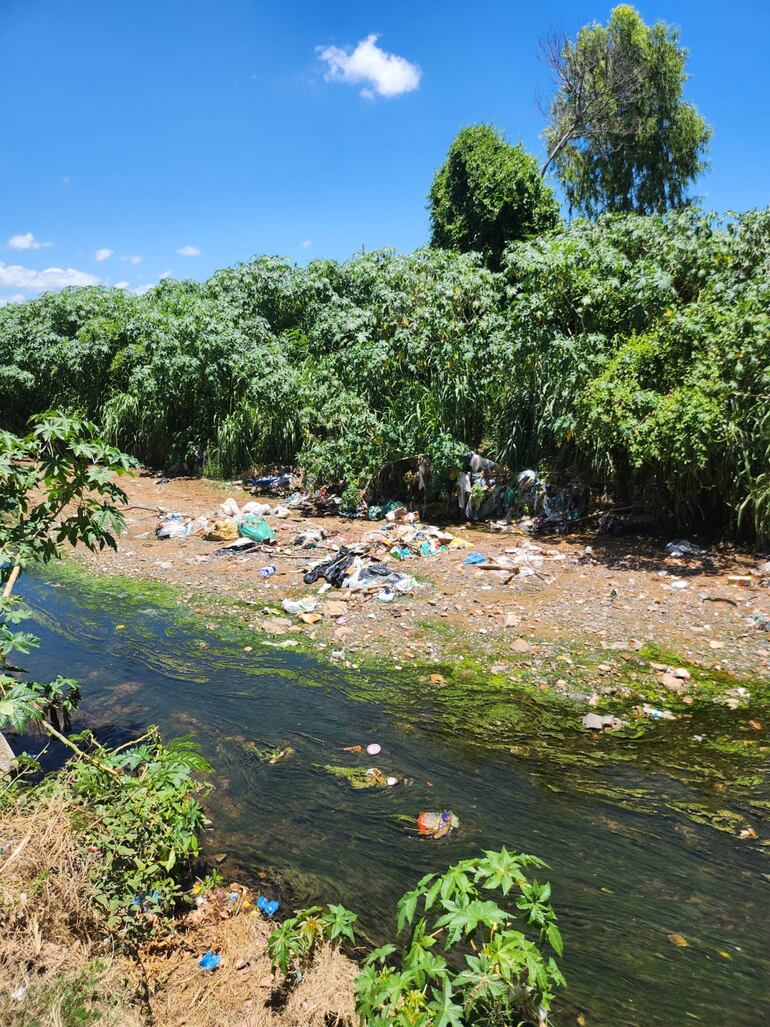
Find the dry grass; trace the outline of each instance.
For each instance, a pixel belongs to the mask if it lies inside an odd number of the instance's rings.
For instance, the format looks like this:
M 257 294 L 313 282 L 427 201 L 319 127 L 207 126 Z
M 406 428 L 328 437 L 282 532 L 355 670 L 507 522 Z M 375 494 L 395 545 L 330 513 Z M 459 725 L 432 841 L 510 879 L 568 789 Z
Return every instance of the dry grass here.
M 2 913 L 3 930 L 0 939 L 0 989 L 11 990 L 25 986 L 33 975 L 67 972 L 79 966 L 90 949 L 95 927 L 90 909 L 89 864 L 70 831 L 69 823 L 62 810 L 60 797 L 55 797 L 30 812 L 21 810 L 7 814 L 0 822 L 0 909 Z
M 231 884 L 230 890 L 239 889 L 242 898 L 234 915 L 196 919 L 196 912 L 181 921 L 179 932 L 145 948 L 140 955 L 141 968 L 150 992 L 149 1002 L 153 1024 L 159 1027 L 333 1027 L 352 1027 L 357 1023 L 352 986 L 359 967 L 334 948 L 320 948 L 311 967 L 292 987 L 287 988 L 272 974 L 266 946 L 271 927 L 261 914 L 252 908 L 248 891 Z M 204 971 L 198 965 L 199 957 L 209 949 L 221 956 L 221 963 L 215 971 Z
M 100 1013 L 102 1025 L 129 1026 L 142 1022 L 123 1004 L 128 995 L 123 977 L 102 937 L 93 910 L 89 877 L 91 858 L 81 849 L 71 830 L 62 795 L 58 793 L 29 810 L 18 808 L 6 811 L 0 819 L 0 1026 L 67 1027 L 79 1008 Z
M 57 794 L 29 810 L 19 808 L 4 812 L 0 819 L 0 1027 L 73 1027 L 92 1022 L 104 1027 L 266 1027 L 352 1027 L 357 1023 L 352 989 L 358 966 L 332 948 L 320 948 L 310 969 L 290 989 L 273 977 L 266 950 L 271 926 L 255 908 L 249 891 L 236 885 L 210 893 L 201 907 L 178 919 L 174 931 L 145 945 L 136 959 L 123 955 L 116 957 L 94 911 L 89 875 L 93 857 L 85 853 L 71 830 L 63 795 Z M 200 968 L 197 961 L 208 948 L 221 956 L 220 968 L 208 973 Z M 235 905 L 226 900 L 227 894 L 236 891 L 241 896 Z

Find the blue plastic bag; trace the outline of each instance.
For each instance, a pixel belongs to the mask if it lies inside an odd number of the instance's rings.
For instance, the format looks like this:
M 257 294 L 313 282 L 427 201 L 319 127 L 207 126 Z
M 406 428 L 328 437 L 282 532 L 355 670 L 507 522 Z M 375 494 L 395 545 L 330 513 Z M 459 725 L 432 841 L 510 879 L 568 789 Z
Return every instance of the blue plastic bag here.
M 271 917 L 276 913 L 280 906 L 280 903 L 276 900 L 271 901 L 260 895 L 257 900 L 257 906 L 266 916 Z
M 473 551 L 468 554 L 463 562 L 467 565 L 477 565 L 485 563 L 487 558 L 478 552 Z
M 218 968 L 221 962 L 221 956 L 214 953 L 209 949 L 198 961 L 198 965 L 203 969 L 212 971 Z

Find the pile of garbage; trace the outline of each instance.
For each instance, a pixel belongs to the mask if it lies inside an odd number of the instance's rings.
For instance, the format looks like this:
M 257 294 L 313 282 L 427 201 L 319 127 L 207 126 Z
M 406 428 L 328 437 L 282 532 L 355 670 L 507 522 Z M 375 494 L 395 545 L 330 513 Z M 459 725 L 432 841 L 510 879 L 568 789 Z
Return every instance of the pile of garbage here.
M 303 576 L 304 584 L 312 584 L 323 578 L 331 587 L 348 589 L 352 592 L 373 591 L 379 593 L 378 598 L 384 601 L 391 601 L 399 594 L 406 594 L 414 591 L 417 584 L 416 580 L 387 564 L 371 557 L 369 543 L 364 542 L 351 546 L 341 546 L 334 554 L 312 566 Z
M 579 482 L 570 480 L 557 484 L 536 470 L 526 469 L 515 475 L 491 459 L 470 450 L 461 459 L 456 481 L 458 506 L 463 516 L 472 522 L 486 522 L 501 531 L 513 523 L 534 532 L 545 530 L 566 531 L 569 526 L 584 517 L 588 507 L 589 490 Z M 402 501 L 395 498 L 368 504 L 362 501 L 353 509 L 346 508 L 344 501 L 345 482 L 327 484 L 312 492 L 302 492 L 302 478 L 291 470 L 276 468 L 271 473 L 249 479 L 246 485 L 254 494 L 281 497 L 286 508 L 314 516 L 332 515 L 405 525 L 419 523 L 420 516 Z
M 301 487 L 301 478 L 292 469 L 274 468 L 271 473 L 267 473 L 257 476 L 253 476 L 244 484 L 256 495 L 267 495 L 275 497 L 285 497 L 297 492 Z
M 573 523 L 580 520 L 586 514 L 588 495 L 586 488 L 579 482 L 569 481 L 562 485 L 557 485 L 540 476 L 535 470 L 528 469 L 518 473 L 516 490 L 520 502 L 528 507 L 531 518 L 529 525 L 534 532 L 549 529 L 563 532 Z
M 391 602 L 402 595 L 414 593 L 418 586 L 416 579 L 398 566 L 413 559 L 424 559 L 455 551 L 469 551 L 463 562 L 486 571 L 501 572 L 507 581 L 541 574 L 544 551 L 533 543 L 524 541 L 493 559 L 472 551 L 470 541 L 434 525 L 420 523 L 419 514 L 394 501 L 371 512 L 371 517 L 382 517 L 385 523 L 364 533 L 357 543 L 347 543 L 342 536 L 330 537 L 324 528 L 314 527 L 296 531 L 291 540 L 292 547 L 302 550 L 326 549 L 329 554 L 306 569 L 302 580 L 308 585 L 322 581 L 326 588 L 344 589 L 350 593 L 374 594 L 379 601 Z M 286 519 L 296 510 L 301 510 L 305 497 L 291 496 L 276 507 L 253 499 L 240 507 L 234 498 L 227 498 L 213 514 L 193 517 L 174 512 L 161 512 L 155 534 L 160 539 L 179 539 L 195 535 L 222 544 L 213 555 L 230 557 L 275 547 L 277 533 L 265 518 Z M 283 600 L 284 611 L 310 624 L 320 619 L 313 598 Z M 258 571 L 263 578 L 271 577 L 278 569 L 272 561 Z
M 290 511 L 287 507 L 279 506 L 273 509 L 267 504 L 248 502 L 241 509 L 234 499 L 228 498 L 220 506 L 215 514 L 208 516 L 204 515 L 193 518 L 179 513 L 161 512 L 155 534 L 157 538 L 163 539 L 199 536 L 211 541 L 224 542 L 233 542 L 240 537 L 254 542 L 267 543 L 275 541 L 275 533 L 265 519 L 265 515 L 270 514 L 278 518 L 289 517 Z

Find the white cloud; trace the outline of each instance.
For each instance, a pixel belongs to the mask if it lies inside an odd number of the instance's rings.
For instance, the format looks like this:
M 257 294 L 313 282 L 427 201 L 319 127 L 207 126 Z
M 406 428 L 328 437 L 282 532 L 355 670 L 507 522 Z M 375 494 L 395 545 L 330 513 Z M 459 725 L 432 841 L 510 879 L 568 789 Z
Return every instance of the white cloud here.
M 302 242 L 302 246 L 306 248 L 312 245 L 312 240 L 305 240 Z
M 164 280 L 172 277 L 173 273 L 171 270 L 163 271 L 159 276 L 159 280 Z
M 144 284 L 137 287 L 132 291 L 138 296 L 143 296 L 155 287 L 157 283 L 147 283 L 149 284 Z
M 137 265 L 142 262 L 144 256 L 140 255 L 124 255 L 119 258 L 123 261 L 127 261 L 133 265 Z
M 201 251 L 199 247 L 194 245 L 188 244 L 177 249 L 176 252 L 181 255 L 186 256 L 197 256 L 201 254 Z
M 25 300 L 25 296 L 21 293 L 17 293 L 6 296 L 0 297 L 0 306 L 4 306 L 10 304 L 20 303 Z
M 96 261 L 100 262 L 104 261 L 108 259 L 113 255 L 114 251 L 109 248 L 104 247 L 96 250 L 94 256 Z
M 366 84 L 360 93 L 371 100 L 376 93 L 387 98 L 418 89 L 422 73 L 418 66 L 395 54 L 388 53 L 377 46 L 378 34 L 370 34 L 351 50 L 332 46 L 315 48 L 320 58 L 328 66 L 324 77 L 329 81 L 338 81 L 350 84 Z
M 37 240 L 31 232 L 14 235 L 9 238 L 6 244 L 8 248 L 16 250 L 35 250 L 52 246 L 52 242 L 42 242 Z
M 100 279 L 89 273 L 72 268 L 65 269 L 53 267 L 38 271 L 18 265 L 8 265 L 0 260 L 0 287 L 8 287 L 36 291 L 64 288 L 70 286 L 86 286 L 99 284 Z
M 129 281 L 122 281 L 115 283 L 114 288 L 119 289 L 126 289 L 129 285 Z

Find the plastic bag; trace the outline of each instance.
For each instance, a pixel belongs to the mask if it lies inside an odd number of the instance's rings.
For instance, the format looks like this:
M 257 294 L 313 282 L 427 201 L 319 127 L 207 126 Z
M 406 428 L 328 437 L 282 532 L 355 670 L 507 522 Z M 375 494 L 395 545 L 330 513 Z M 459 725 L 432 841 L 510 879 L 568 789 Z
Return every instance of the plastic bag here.
M 470 552 L 463 562 L 465 565 L 479 565 L 486 562 L 486 557 L 479 553 L 475 552 Z
M 245 537 L 257 542 L 267 542 L 275 540 L 275 533 L 265 520 L 264 517 L 247 514 L 243 519 L 240 525 L 240 534 Z
M 420 834 L 438 839 L 446 836 L 453 830 L 459 827 L 459 818 L 451 811 L 428 811 L 420 813 L 417 818 L 417 827 Z
M 237 522 L 233 518 L 225 517 L 215 519 L 205 535 L 206 539 L 212 541 L 233 541 L 238 538 L 239 531 Z
M 187 537 L 189 528 L 180 521 L 175 519 L 171 519 L 162 522 L 156 529 L 156 537 L 159 539 Z
M 265 516 L 271 514 L 271 508 L 269 504 L 253 501 L 249 501 L 243 507 L 242 512 L 244 515 L 251 514 L 258 516 Z
M 311 613 L 315 610 L 316 604 L 314 600 L 309 597 L 305 597 L 298 600 L 292 600 L 286 597 L 282 601 L 282 607 L 284 611 L 294 616 L 298 616 L 304 613 Z
M 187 526 L 187 531 L 188 535 L 204 535 L 209 527 L 209 519 L 205 516 L 200 516 L 191 521 Z
M 241 513 L 240 509 L 236 501 L 232 498 L 227 498 L 220 506 L 218 511 L 220 515 L 230 517 L 239 517 Z

